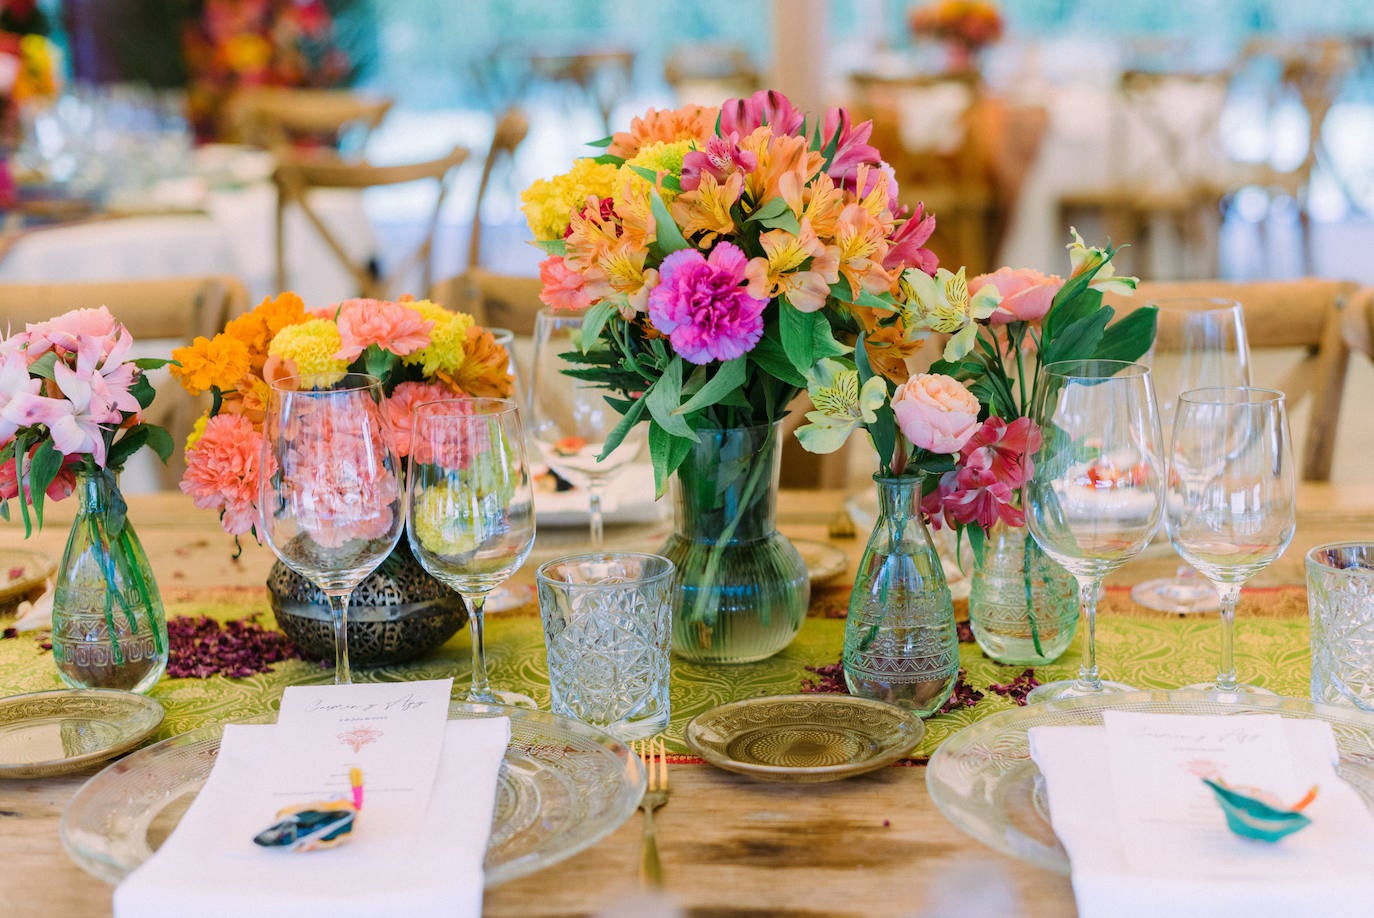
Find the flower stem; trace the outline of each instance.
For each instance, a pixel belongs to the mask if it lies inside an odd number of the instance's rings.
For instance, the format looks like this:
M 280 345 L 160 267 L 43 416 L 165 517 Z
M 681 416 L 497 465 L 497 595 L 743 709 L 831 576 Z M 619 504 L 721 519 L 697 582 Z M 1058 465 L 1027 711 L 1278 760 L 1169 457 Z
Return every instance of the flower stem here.
M 1044 657 L 1044 653 L 1035 616 L 1032 579 L 1034 562 L 1034 553 L 1037 549 L 1037 543 L 1027 534 L 1023 534 L 1023 582 L 1028 622 L 1034 650 L 1037 657 Z

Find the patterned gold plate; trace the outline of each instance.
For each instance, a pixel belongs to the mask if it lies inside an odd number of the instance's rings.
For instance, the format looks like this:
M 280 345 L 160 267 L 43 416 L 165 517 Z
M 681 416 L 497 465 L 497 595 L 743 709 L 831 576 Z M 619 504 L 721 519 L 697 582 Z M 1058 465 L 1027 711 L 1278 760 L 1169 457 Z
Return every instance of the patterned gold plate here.
M 925 726 L 917 714 L 879 701 L 838 694 L 802 694 L 754 698 L 726 704 L 702 713 L 689 722 L 684 733 L 687 745 L 710 763 L 723 769 L 765 780 L 808 783 L 836 780 L 868 772 L 896 761 L 920 742 Z
M 137 746 L 157 729 L 165 713 L 158 701 L 130 692 L 98 689 L 82 690 L 65 689 L 18 695 L 0 699 L 0 778 L 24 778 L 45 777 L 77 771 L 102 762 Z
M 807 569 L 809 580 L 813 586 L 824 583 L 844 573 L 849 566 L 849 558 L 844 550 L 826 542 L 802 539 L 790 539 L 793 545 L 800 555 Z

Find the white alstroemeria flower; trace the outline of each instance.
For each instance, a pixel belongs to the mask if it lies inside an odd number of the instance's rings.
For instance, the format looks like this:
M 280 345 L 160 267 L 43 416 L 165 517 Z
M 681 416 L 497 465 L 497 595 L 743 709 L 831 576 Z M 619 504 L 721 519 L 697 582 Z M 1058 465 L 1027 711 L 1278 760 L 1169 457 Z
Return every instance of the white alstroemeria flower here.
M 1094 269 L 1098 269 L 1089 286 L 1104 293 L 1116 293 L 1124 295 L 1133 295 L 1139 279 L 1131 276 L 1116 276 L 1114 267 L 1105 250 L 1087 246 L 1075 227 L 1070 227 L 1073 241 L 1067 245 L 1071 263 L 1071 278 Z
M 808 392 L 816 409 L 805 414 L 810 423 L 797 429 L 796 435 L 803 448 L 813 453 L 831 453 L 841 448 L 851 433 L 862 425 L 877 422 L 876 412 L 886 400 L 886 385 L 882 377 L 873 376 L 860 386 L 856 369 L 839 360 L 828 358 L 819 361 L 815 367 L 805 373 Z
M 979 321 L 987 319 L 997 309 L 1002 296 L 994 285 L 986 285 L 970 297 L 964 267 L 957 274 L 940 267 L 933 278 L 919 269 L 909 269 L 902 274 L 901 288 L 921 327 L 952 336 L 946 344 L 943 355 L 945 360 L 956 361 L 972 350 L 976 339 Z

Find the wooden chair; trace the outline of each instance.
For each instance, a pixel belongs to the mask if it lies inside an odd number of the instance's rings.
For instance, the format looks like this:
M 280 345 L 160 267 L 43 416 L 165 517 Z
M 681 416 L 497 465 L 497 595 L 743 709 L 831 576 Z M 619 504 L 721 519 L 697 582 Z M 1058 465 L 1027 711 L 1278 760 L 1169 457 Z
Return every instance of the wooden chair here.
M 500 163 L 512 161 L 516 150 L 528 135 L 529 125 L 527 116 L 519 108 L 510 108 L 498 120 L 493 131 L 493 137 L 484 162 L 477 189 L 470 232 L 466 265 L 470 268 L 481 266 L 482 209 L 495 167 Z
M 753 61 L 747 49 L 737 44 L 705 42 L 678 45 L 668 55 L 664 64 L 665 79 L 681 103 L 692 103 L 714 106 L 729 98 L 745 98 L 763 87 L 763 75 Z
M 367 135 L 379 126 L 393 104 L 389 98 L 363 96 L 347 90 L 259 87 L 241 91 L 231 103 L 229 117 L 234 125 L 233 133 L 249 142 L 273 150 L 288 150 L 303 144 L 337 148 L 341 139 L 351 130 L 356 129 L 361 135 L 358 140 L 365 141 Z
M 529 336 L 533 334 L 537 313 L 544 305 L 538 298 L 543 285 L 538 277 L 520 276 L 501 274 L 478 268 L 470 268 L 459 275 L 440 282 L 430 289 L 430 298 L 451 308 L 472 314 L 479 324 L 508 329 L 518 336 Z
M 43 321 L 76 308 L 104 306 L 127 327 L 137 343 L 168 342 L 164 354 L 174 347 L 191 343 L 196 336 L 212 337 L 223 329 L 227 320 L 249 308 L 248 292 L 238 279 L 224 275 L 165 279 L 105 282 L 23 284 L 0 284 L 0 327 L 22 328 L 24 324 Z M 176 448 L 167 465 L 157 470 L 163 488 L 175 489 L 185 467 L 182 447 L 203 407 L 176 383 L 158 385 L 158 394 L 144 419 L 163 426 L 170 432 Z
M 1269 349 L 1299 349 L 1301 359 L 1278 379 L 1252 379 L 1257 384 L 1279 389 L 1287 394 L 1289 411 L 1312 395 L 1300 466 L 1304 480 L 1329 481 L 1352 339 L 1356 341 L 1369 295 L 1352 282 L 1306 278 L 1289 281 L 1232 282 L 1212 281 L 1142 283 L 1133 298 L 1110 296 L 1107 301 L 1123 313 L 1166 297 L 1220 297 L 1238 301 L 1244 309 L 1248 342 L 1252 352 Z
M 417 262 L 422 268 L 421 290 L 432 284 L 432 257 L 433 239 L 453 170 L 466 160 L 469 151 L 459 145 L 444 157 L 424 162 L 393 166 L 376 166 L 365 163 L 351 163 L 333 158 L 280 157 L 273 179 L 277 189 L 276 226 L 276 282 L 278 289 L 287 289 L 284 224 L 287 207 L 298 206 L 329 248 L 356 281 L 360 296 L 384 299 L 390 284 Z M 428 180 L 436 185 L 435 201 L 429 213 L 420 242 L 410 257 L 384 277 L 372 260 L 359 263 L 310 204 L 310 193 L 317 189 L 350 189 L 359 191 L 369 188 L 394 185 Z
M 633 51 L 622 48 L 605 47 L 572 52 L 562 51 L 532 53 L 527 57 L 531 75 L 553 82 L 568 84 L 577 88 L 599 113 L 607 135 L 612 132 L 611 117 L 616 104 L 631 84 L 636 55 Z

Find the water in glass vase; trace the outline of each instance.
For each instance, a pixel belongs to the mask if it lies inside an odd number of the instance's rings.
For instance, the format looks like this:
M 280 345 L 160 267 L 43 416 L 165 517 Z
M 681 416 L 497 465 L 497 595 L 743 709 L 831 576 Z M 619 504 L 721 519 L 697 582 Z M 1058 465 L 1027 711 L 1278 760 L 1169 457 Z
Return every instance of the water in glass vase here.
M 969 620 L 976 641 L 987 656 L 1002 664 L 1035 666 L 1056 660 L 1072 643 L 1078 619 L 1077 586 L 1072 576 L 1044 554 L 1023 527 L 1011 527 L 999 521 L 985 537 L 982 554 L 975 558 L 969 598 Z

